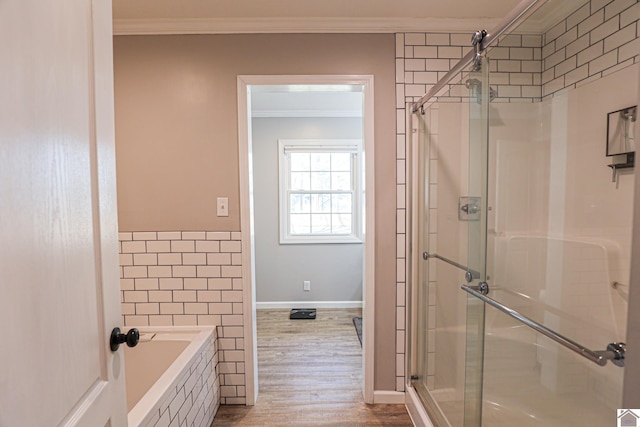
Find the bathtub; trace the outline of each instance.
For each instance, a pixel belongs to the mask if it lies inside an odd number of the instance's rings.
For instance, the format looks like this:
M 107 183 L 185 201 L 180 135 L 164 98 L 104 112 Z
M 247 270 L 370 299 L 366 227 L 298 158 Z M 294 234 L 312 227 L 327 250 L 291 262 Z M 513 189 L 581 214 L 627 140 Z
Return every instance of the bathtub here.
M 603 367 L 590 362 L 492 307 L 486 307 L 483 361 L 482 408 L 484 425 L 495 427 L 517 426 L 522 427 L 542 427 L 571 425 L 602 426 L 610 424 L 610 418 L 622 400 L 623 370 L 610 363 Z M 448 352 L 455 351 L 466 354 L 467 330 L 465 326 L 454 326 L 449 328 L 439 328 L 432 332 L 441 349 L 447 350 L 441 355 L 432 357 L 433 379 L 429 391 L 436 404 L 454 426 L 463 425 L 464 407 L 465 361 L 463 357 L 453 359 Z M 577 318 L 536 301 L 495 287 L 488 295 L 529 317 L 550 323 L 561 333 L 572 338 L 577 337 L 581 344 L 600 351 L 615 334 L 613 330 L 591 325 L 589 319 Z M 572 329 L 575 324 L 583 324 L 589 337 L 581 336 L 582 331 Z M 616 291 L 605 284 L 605 289 L 612 293 Z
M 214 328 L 196 327 L 140 327 L 140 343 L 134 348 L 125 348 L 125 364 L 128 416 L 129 427 L 166 426 L 178 419 L 175 424 L 191 426 L 210 426 L 220 403 L 219 383 L 216 371 L 218 359 L 215 342 L 216 332 Z

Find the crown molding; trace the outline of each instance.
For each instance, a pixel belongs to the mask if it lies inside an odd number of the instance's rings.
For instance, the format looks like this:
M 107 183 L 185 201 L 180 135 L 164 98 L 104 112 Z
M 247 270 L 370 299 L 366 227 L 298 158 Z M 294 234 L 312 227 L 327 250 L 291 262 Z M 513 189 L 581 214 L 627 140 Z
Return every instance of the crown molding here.
M 409 32 L 471 32 L 481 28 L 491 28 L 500 22 L 496 19 L 479 18 L 475 19 L 401 18 L 195 18 L 191 19 L 115 19 L 113 27 L 114 35 L 164 35 L 191 34 L 240 34 L 263 33 L 386 33 Z
M 545 6 L 541 9 L 537 11 L 523 22 L 519 26 L 513 30 L 520 34 L 544 34 L 552 28 L 568 17 L 577 10 L 575 1 L 557 1 L 549 6 Z M 493 30 L 493 25 L 489 28 Z M 584 5 L 579 6 L 584 8 Z

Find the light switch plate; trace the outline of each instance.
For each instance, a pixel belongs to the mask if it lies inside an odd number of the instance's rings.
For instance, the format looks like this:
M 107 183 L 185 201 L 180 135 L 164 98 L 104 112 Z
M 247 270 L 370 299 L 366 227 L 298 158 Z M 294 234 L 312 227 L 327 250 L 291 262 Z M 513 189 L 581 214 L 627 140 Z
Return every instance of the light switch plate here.
M 217 216 L 220 217 L 227 217 L 229 216 L 228 203 L 228 198 L 226 197 L 218 197 L 217 200 Z

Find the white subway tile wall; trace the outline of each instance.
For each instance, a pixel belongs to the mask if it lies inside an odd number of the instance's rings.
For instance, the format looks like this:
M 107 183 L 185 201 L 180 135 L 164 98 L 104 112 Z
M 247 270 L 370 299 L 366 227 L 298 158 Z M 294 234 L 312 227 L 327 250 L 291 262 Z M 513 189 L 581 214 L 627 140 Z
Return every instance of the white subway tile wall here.
M 638 62 L 640 50 L 640 40 L 638 36 L 638 18 L 640 14 L 640 5 L 637 0 L 594 1 L 586 4 L 552 28 L 543 35 L 542 60 L 542 96 L 548 96 L 567 88 L 574 88 L 615 71 Z
M 141 425 L 145 427 L 165 427 L 172 426 L 201 427 L 209 427 L 212 423 L 220 404 L 220 386 L 217 371 L 219 360 L 219 354 L 215 328 L 212 336 L 207 340 L 200 351 L 183 370 L 175 384 L 166 391 L 157 407 L 153 409 Z
M 217 327 L 219 350 L 220 400 L 222 404 L 246 404 L 244 353 L 242 256 L 240 232 L 177 231 L 173 232 L 119 232 L 121 276 L 121 297 L 124 326 L 172 326 L 209 325 Z
M 543 34 L 513 34 L 503 37 L 490 52 L 490 84 L 497 92 L 496 102 L 535 102 L 560 91 L 586 84 L 639 61 L 640 47 L 638 24 L 640 5 L 638 0 L 593 0 L 580 8 Z M 407 114 L 412 103 L 418 100 L 470 49 L 471 33 L 396 33 L 396 72 L 397 162 L 399 170 L 406 170 L 407 134 Z M 404 344 L 406 321 L 397 320 L 396 329 L 396 389 L 404 392 L 406 370 L 404 363 L 406 350 Z M 411 177 L 397 178 L 397 248 L 403 246 L 406 239 L 406 181 Z M 406 250 L 397 250 L 397 312 L 406 312 Z M 454 84 L 449 85 L 447 97 L 440 97 L 441 102 L 460 101 L 465 94 L 454 78 Z M 435 269 L 429 275 L 430 285 L 435 279 Z M 434 355 L 429 353 L 429 366 L 433 367 Z M 430 129 L 432 134 L 437 134 L 437 130 Z M 438 189 L 434 183 L 430 190 Z M 437 240 L 434 232 L 431 240 Z M 430 331 L 430 341 L 434 334 Z

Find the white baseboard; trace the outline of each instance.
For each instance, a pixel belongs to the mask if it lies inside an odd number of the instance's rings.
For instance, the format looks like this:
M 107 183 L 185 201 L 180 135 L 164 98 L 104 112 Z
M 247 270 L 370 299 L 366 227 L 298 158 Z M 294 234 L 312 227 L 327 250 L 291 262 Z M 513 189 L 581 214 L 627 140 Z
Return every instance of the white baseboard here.
M 420 400 L 413 387 L 407 386 L 406 395 L 406 406 L 413 423 L 417 427 L 433 427 L 433 424 L 430 419 Z
M 396 391 L 374 391 L 374 404 L 405 404 L 405 393 Z
M 317 308 L 321 309 L 328 308 L 362 308 L 362 301 L 285 301 L 280 302 L 256 302 L 255 305 L 257 310 L 264 309 L 282 309 L 305 308 Z

